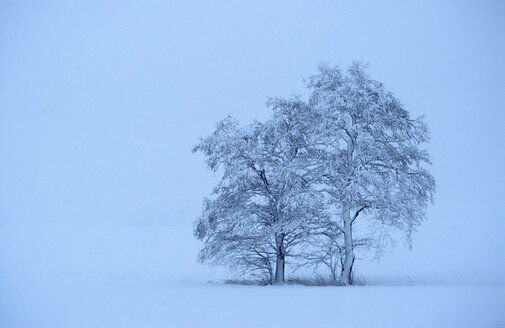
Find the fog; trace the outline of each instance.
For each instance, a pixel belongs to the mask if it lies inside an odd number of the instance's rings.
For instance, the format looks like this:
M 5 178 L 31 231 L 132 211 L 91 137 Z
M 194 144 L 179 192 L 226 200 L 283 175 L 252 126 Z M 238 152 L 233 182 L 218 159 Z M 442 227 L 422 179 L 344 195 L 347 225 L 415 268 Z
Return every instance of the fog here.
M 401 242 L 378 263 L 361 260 L 355 269 L 368 277 L 411 277 L 417 281 L 484 283 L 504 283 L 505 177 L 505 4 L 497 1 L 420 2 L 312 2 L 238 2 L 148 1 L 128 2 L 2 1 L 0 13 L 0 270 L 11 272 L 102 272 L 127 275 L 146 274 L 186 276 L 191 271 L 196 278 L 202 268 L 195 263 L 198 245 L 191 234 L 191 225 L 201 212 L 202 199 L 209 194 L 218 177 L 207 170 L 202 157 L 190 151 L 200 138 L 210 133 L 218 120 L 231 113 L 243 123 L 270 116 L 264 102 L 271 96 L 305 95 L 304 78 L 315 72 L 318 63 L 325 62 L 346 66 L 356 59 L 370 63 L 370 74 L 396 94 L 413 115 L 425 115 L 432 134 L 429 149 L 438 186 L 434 204 L 429 208 L 428 221 L 416 232 L 412 251 L 404 248 Z M 178 255 L 186 249 L 183 261 L 176 264 Z M 211 277 L 221 277 L 215 270 Z

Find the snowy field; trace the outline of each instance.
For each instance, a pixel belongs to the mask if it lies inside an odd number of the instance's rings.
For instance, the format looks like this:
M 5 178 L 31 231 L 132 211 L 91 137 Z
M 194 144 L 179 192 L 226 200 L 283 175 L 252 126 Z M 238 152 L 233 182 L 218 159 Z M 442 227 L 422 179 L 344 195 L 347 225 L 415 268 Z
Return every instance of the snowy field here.
M 200 266 L 195 261 L 198 244 L 191 238 L 190 227 L 164 228 L 125 228 L 111 229 L 49 228 L 45 229 L 4 227 L 0 234 L 0 328 L 17 327 L 202 327 L 505 327 L 505 285 L 424 284 L 417 280 L 414 286 L 377 285 L 345 287 L 266 286 L 244 286 L 224 284 L 219 281 L 231 276 L 226 271 Z
M 374 286 L 341 288 L 337 287 L 306 287 L 298 286 L 270 287 L 185 283 L 178 283 L 146 279 L 122 279 L 63 277 L 35 277 L 23 278 L 1 277 L 2 293 L 0 319 L 0 327 L 505 327 L 505 316 L 503 307 L 504 287 L 484 286 Z

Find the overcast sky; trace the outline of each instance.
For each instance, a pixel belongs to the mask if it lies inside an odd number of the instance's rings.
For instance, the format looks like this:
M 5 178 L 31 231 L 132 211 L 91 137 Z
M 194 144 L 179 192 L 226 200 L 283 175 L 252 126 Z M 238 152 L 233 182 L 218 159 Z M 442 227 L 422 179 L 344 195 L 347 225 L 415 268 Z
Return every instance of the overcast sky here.
M 61 226 L 131 226 L 190 225 L 199 214 L 203 197 L 207 195 L 218 177 L 207 171 L 201 156 L 190 151 L 199 138 L 211 132 L 216 122 L 227 114 L 235 115 L 243 124 L 269 116 L 265 103 L 267 97 L 306 93 L 302 79 L 313 73 L 318 63 L 324 61 L 345 66 L 355 60 L 369 61 L 371 75 L 396 94 L 414 115 L 424 115 L 433 135 L 429 150 L 433 157 L 433 172 L 438 182 L 438 190 L 428 220 L 417 235 L 418 245 L 444 245 L 448 256 L 458 255 L 477 261 L 481 256 L 503 270 L 505 208 L 505 3 L 497 1 L 407 2 L 345 1 L 252 1 L 248 2 L 136 1 L 3 1 L 0 5 L 0 225 Z

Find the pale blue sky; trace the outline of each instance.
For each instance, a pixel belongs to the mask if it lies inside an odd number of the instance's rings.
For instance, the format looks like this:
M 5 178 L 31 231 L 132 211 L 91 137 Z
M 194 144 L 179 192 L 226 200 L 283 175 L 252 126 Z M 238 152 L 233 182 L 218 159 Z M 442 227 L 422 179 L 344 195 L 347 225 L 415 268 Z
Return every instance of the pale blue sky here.
M 399 96 L 414 115 L 424 114 L 432 132 L 431 152 L 439 188 L 428 222 L 420 233 L 420 238 L 457 234 L 473 245 L 502 237 L 504 225 L 505 177 L 505 3 L 484 1 L 418 2 L 286 1 L 282 2 L 102 1 L 2 1 L 0 7 L 0 225 L 155 225 L 190 224 L 200 213 L 202 198 L 207 195 L 216 179 L 205 167 L 202 157 L 189 152 L 199 137 L 210 133 L 216 121 L 230 112 L 244 123 L 268 117 L 265 102 L 268 96 L 285 96 L 305 92 L 302 79 L 313 73 L 318 62 L 325 61 L 345 66 L 355 59 L 369 62 L 371 74 Z M 496 251 L 504 249 L 503 243 L 491 242 Z

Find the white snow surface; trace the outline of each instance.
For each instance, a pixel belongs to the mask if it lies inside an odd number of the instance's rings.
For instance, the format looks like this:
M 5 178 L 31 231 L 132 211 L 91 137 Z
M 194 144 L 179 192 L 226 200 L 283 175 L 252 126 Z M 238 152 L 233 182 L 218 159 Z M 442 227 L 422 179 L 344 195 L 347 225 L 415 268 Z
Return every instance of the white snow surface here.
M 195 260 L 199 244 L 191 237 L 191 227 L 137 228 L 71 228 L 57 227 L 40 229 L 23 227 L 3 227 L 0 231 L 0 328 L 24 327 L 262 327 L 505 327 L 505 285 L 428 284 L 424 281 L 414 281 L 415 285 L 375 285 L 346 287 L 258 286 L 231 285 L 221 282 L 232 276 L 226 270 L 200 266 Z M 367 272 L 366 277 L 374 277 Z

